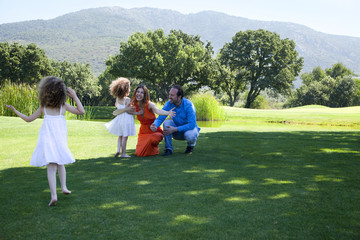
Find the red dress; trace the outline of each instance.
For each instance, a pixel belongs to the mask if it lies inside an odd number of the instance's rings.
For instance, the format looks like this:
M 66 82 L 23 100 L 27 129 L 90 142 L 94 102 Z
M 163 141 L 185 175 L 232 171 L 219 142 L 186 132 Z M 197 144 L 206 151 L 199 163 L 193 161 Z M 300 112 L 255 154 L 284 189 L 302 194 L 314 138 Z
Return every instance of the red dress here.
M 151 125 L 154 121 L 156 119 L 155 114 L 148 109 L 148 104 L 146 103 L 143 115 L 137 115 L 137 119 L 139 120 L 141 124 L 138 136 L 138 140 L 136 148 L 135 155 L 140 157 L 156 155 L 159 154 L 159 143 L 162 141 L 163 137 L 163 132 L 161 128 L 159 127 L 156 132 L 153 132 L 150 128 Z M 139 107 L 137 105 L 136 107 L 136 111 L 139 111 Z

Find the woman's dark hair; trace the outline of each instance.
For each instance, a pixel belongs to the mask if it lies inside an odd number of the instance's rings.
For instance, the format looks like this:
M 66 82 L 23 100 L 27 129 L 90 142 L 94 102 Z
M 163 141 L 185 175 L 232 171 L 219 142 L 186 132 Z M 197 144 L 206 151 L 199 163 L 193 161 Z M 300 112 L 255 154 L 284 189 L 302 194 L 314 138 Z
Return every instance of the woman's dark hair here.
M 136 106 L 137 105 L 139 107 L 144 108 L 146 103 L 150 101 L 150 95 L 148 90 L 146 86 L 144 85 L 138 85 L 134 91 L 132 96 L 131 99 L 131 104 L 132 106 Z M 138 103 L 136 99 L 136 93 L 139 88 L 142 88 L 144 92 L 144 97 L 142 101 Z
M 38 89 L 39 99 L 41 106 L 55 108 L 57 108 L 65 104 L 66 100 L 66 87 L 64 81 L 60 78 L 53 76 L 47 76 L 42 79 L 39 84 Z

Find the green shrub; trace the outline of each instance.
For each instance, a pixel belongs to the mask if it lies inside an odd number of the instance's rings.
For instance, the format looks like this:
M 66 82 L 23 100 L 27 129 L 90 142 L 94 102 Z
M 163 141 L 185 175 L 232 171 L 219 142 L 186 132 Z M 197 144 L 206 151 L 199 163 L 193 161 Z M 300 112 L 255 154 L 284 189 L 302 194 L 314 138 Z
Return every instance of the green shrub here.
M 270 109 L 269 103 L 266 97 L 262 94 L 260 94 L 255 98 L 254 102 L 251 103 L 250 106 L 251 109 Z M 244 107 L 246 104 L 247 98 L 249 91 L 245 92 L 241 95 L 239 103 L 237 103 L 233 106 L 238 107 Z
M 12 111 L 5 106 L 5 104 L 12 105 L 21 112 L 26 115 L 31 115 L 39 106 L 39 102 L 37 90 L 35 86 L 33 87 L 23 83 L 16 84 L 9 82 L 5 82 L 0 88 L 0 116 L 16 116 Z
M 258 95 L 254 101 L 255 102 L 251 103 L 250 108 L 255 109 L 270 109 L 269 104 L 266 98 L 262 95 Z
M 219 104 L 217 100 L 216 100 L 214 96 L 208 93 L 204 93 L 202 94 L 197 94 L 191 97 L 191 99 L 196 109 L 196 114 L 197 120 L 202 121 L 221 121 L 226 120 L 226 116 L 224 110 Z

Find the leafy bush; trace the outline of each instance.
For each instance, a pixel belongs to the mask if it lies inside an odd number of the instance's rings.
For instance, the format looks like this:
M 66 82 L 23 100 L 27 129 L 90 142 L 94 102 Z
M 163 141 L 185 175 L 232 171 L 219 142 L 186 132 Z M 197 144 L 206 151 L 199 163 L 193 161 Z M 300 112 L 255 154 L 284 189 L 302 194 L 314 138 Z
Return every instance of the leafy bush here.
M 215 97 L 208 93 L 204 93 L 202 94 L 198 94 L 194 95 L 191 99 L 196 109 L 196 114 L 197 120 L 202 121 L 219 121 L 226 120 L 226 116 L 224 111 L 219 104 L 215 98 Z
M 266 98 L 262 95 L 258 95 L 255 100 L 251 103 L 250 108 L 255 109 L 270 109 L 269 104 Z
M 263 94 L 266 94 L 267 96 L 266 92 L 264 92 L 256 97 L 254 101 L 251 103 L 249 108 L 254 109 L 270 109 L 269 102 L 267 99 L 268 96 L 265 97 Z M 244 108 L 246 104 L 248 95 L 248 91 L 246 92 L 244 92 L 240 97 L 240 101 L 233 106 L 238 107 Z
M 35 86 L 32 87 L 24 83 L 14 84 L 16 83 L 5 82 L 0 88 L 0 116 L 16 116 L 12 111 L 5 106 L 5 104 L 12 105 L 21 112 L 26 115 L 31 115 L 39 106 L 39 102 L 37 90 Z

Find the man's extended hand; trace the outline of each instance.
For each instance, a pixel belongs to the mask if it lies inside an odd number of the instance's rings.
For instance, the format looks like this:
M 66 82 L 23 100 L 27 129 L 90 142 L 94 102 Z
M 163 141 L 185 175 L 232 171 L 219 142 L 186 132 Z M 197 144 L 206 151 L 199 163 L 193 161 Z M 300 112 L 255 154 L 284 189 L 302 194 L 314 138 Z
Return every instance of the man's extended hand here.
M 177 127 L 169 126 L 167 126 L 166 129 L 163 130 L 163 133 L 166 135 L 168 135 L 178 131 Z

